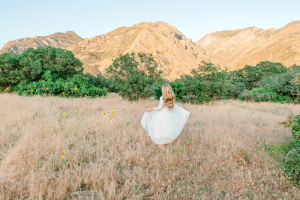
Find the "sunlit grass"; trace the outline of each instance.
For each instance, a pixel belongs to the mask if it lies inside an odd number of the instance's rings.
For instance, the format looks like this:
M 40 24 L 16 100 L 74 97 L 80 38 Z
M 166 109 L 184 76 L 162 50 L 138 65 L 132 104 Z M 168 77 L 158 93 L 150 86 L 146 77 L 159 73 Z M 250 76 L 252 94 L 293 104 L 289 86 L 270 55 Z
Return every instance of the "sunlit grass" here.
M 202 105 L 193 105 L 185 104 L 181 106 L 191 112 L 190 118 L 180 136 L 172 143 L 167 145 L 168 152 L 164 152 L 154 144 L 140 124 L 140 120 L 146 109 L 158 105 L 158 101 L 148 101 L 128 102 L 113 94 L 106 98 L 89 99 L 85 98 L 70 99 L 54 97 L 43 98 L 38 96 L 30 97 L 7 94 L 1 94 L 0 137 L 0 199 L 66 199 L 70 198 L 71 193 L 80 190 L 91 190 L 97 192 L 99 196 L 108 199 L 259 199 L 295 199 L 300 196 L 299 190 L 291 184 L 283 171 L 279 162 L 271 156 L 266 147 L 281 144 L 287 144 L 291 138 L 290 130 L 277 123 L 285 120 L 287 115 L 291 113 L 299 113 L 300 105 L 265 103 L 250 103 L 238 101 L 223 101 Z

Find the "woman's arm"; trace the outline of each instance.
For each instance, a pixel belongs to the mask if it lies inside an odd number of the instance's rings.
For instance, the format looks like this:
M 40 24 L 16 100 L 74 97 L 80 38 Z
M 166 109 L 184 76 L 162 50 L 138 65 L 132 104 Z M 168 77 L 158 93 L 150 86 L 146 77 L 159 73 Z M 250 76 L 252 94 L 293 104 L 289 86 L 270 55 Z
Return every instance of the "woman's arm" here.
M 160 97 L 160 99 L 159 106 L 154 108 L 151 108 L 147 109 L 147 112 L 156 111 L 162 109 L 163 105 L 163 97 Z

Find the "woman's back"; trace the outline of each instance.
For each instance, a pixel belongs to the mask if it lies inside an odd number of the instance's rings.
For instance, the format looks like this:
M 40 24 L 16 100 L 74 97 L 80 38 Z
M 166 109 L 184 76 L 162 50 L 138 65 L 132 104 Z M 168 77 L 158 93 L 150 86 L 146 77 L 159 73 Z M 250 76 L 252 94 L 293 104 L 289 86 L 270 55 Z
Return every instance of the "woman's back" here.
M 166 106 L 164 102 L 162 95 L 160 98 L 159 105 L 159 106 L 154 108 L 155 111 L 160 110 L 163 108 L 167 107 Z

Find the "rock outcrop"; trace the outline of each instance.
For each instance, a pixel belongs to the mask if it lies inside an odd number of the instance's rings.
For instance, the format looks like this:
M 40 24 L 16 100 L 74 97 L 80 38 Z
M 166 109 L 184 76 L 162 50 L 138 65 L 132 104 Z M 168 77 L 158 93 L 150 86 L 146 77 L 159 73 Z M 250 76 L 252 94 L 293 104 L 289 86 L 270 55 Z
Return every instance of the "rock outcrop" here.
M 159 21 L 154 23 L 143 22 L 130 27 L 121 27 L 106 34 L 85 39 L 75 45 L 68 47 L 75 55 L 78 58 L 84 63 L 85 72 L 93 73 L 94 74 L 102 71 L 112 63 L 112 59 L 117 57 L 120 54 L 135 52 L 148 53 L 153 55 L 159 66 L 165 73 L 165 77 L 169 79 L 173 79 L 178 77 L 182 74 L 186 74 L 192 69 L 196 67 L 205 56 L 203 54 L 203 50 L 190 39 L 187 39 L 185 35 L 179 31 L 173 26 L 167 23 Z
M 265 30 L 254 27 L 237 30 L 225 31 L 219 31 L 211 33 L 202 38 L 195 43 L 204 49 L 209 60 L 231 70 L 242 68 L 246 65 L 255 65 L 262 61 L 266 61 L 279 62 L 287 66 L 290 66 L 294 64 L 300 64 L 300 21 L 294 21 L 279 29 L 269 29 Z
M 25 50 L 29 48 L 33 48 L 51 46 L 59 48 L 65 48 L 69 46 L 77 43 L 84 40 L 75 33 L 71 31 L 66 31 L 68 32 L 62 33 L 58 32 L 48 36 L 35 36 L 32 38 L 25 38 L 19 39 L 6 43 L 0 51 L 0 54 L 6 52 L 18 53 L 19 54 L 23 52 Z

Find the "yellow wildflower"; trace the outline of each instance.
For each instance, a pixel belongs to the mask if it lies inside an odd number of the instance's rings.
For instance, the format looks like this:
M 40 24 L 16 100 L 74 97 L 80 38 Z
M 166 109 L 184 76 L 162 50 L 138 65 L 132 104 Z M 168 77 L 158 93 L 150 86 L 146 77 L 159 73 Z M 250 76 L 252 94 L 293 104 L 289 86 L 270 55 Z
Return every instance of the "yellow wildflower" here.
M 61 114 L 64 116 L 66 116 L 66 113 Z
M 112 120 L 109 120 L 110 123 L 112 123 Z
M 77 110 L 74 111 L 77 113 Z
M 23 94 L 24 96 L 24 93 Z
M 113 107 L 116 108 L 116 105 Z
M 103 112 L 104 115 L 107 113 Z
M 65 150 L 62 151 L 65 152 Z
M 74 90 L 77 90 L 77 87 L 75 86 Z
M 126 110 L 126 107 L 124 107 L 123 110 Z
M 82 114 L 82 110 L 81 108 L 81 112 Z
M 111 112 L 113 114 L 116 112 L 112 109 Z
M 60 156 L 63 160 L 64 156 L 63 155 Z
M 48 90 L 48 88 L 45 89 Z
M 105 126 L 106 128 L 107 130 L 107 126 Z
M 64 92 L 61 93 L 64 94 Z

